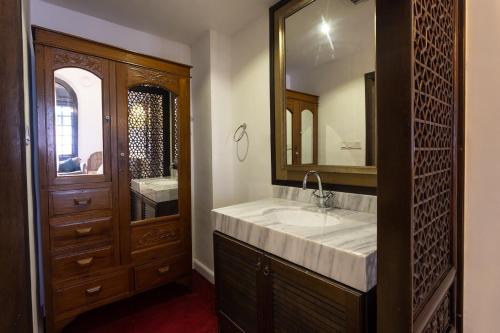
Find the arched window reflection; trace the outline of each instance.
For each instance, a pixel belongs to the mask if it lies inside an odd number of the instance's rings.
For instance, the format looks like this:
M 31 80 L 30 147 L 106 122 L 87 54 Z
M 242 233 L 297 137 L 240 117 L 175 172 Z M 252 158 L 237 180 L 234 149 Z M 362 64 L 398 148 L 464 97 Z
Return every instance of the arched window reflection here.
M 78 156 L 78 102 L 76 94 L 69 84 L 60 79 L 55 79 L 55 90 L 56 104 L 55 109 L 56 143 L 56 150 L 59 158 L 59 162 Z

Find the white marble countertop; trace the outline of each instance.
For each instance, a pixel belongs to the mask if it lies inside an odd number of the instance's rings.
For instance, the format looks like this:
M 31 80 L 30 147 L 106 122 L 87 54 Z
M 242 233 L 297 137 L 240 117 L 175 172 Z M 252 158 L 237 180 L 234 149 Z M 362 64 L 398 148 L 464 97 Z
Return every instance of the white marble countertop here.
M 178 199 L 178 181 L 176 177 L 160 177 L 156 178 L 132 179 L 131 184 L 132 189 L 157 203 L 160 202 L 170 201 Z
M 215 229 L 220 232 L 313 271 L 361 291 L 366 292 L 376 285 L 377 255 L 377 233 L 376 214 L 335 208 L 323 212 L 313 204 L 276 198 L 272 198 L 212 210 L 215 220 Z M 316 222 L 315 226 L 292 225 L 279 222 L 277 215 L 269 212 L 289 210 L 294 212 L 298 210 L 309 211 L 316 215 L 321 214 L 327 214 L 336 223 L 321 225 Z

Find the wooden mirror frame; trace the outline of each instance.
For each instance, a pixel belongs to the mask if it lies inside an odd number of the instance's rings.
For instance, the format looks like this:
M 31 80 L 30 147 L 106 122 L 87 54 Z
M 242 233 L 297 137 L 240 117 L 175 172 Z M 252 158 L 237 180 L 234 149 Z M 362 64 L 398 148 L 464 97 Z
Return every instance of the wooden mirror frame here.
M 328 189 L 368 194 L 376 194 L 377 178 L 377 166 L 342 166 L 320 165 L 286 165 L 286 151 L 279 149 L 286 142 L 284 121 L 286 100 L 285 77 L 285 19 L 316 0 L 282 0 L 270 8 L 270 65 L 271 129 L 271 141 L 272 181 L 273 185 L 296 186 L 302 186 L 302 180 L 306 172 L 313 169 L 321 173 L 324 187 Z

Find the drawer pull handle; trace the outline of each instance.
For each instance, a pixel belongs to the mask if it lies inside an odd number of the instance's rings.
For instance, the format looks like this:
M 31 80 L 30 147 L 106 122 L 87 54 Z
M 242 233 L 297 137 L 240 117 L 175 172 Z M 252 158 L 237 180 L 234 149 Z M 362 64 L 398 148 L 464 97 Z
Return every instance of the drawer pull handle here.
M 97 294 L 102 290 L 102 286 L 98 285 L 100 286 L 97 286 L 92 288 L 86 289 L 86 294 L 89 296 Z
M 91 198 L 78 199 L 76 198 L 75 197 L 74 202 L 75 206 L 88 206 L 91 202 Z
M 82 228 L 76 229 L 76 233 L 81 236 L 84 235 L 86 235 L 90 233 L 93 229 L 93 227 L 90 227 L 86 228 Z
M 168 271 L 169 273 L 170 267 L 169 265 L 166 266 L 162 267 L 158 269 L 158 273 L 161 275 L 166 274 Z
M 269 276 L 270 272 L 270 269 L 268 265 L 266 265 L 263 270 L 264 277 L 265 275 L 266 277 Z
M 85 267 L 91 265 L 93 263 L 94 257 L 88 257 L 90 258 L 81 259 L 77 261 L 77 264 L 81 267 Z

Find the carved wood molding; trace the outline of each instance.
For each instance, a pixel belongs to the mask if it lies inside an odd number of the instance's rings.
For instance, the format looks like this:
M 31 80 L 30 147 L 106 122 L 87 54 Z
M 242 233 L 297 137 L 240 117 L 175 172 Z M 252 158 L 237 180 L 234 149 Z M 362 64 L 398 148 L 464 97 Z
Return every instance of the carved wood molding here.
M 174 93 L 178 93 L 178 79 L 174 76 L 164 72 L 153 70 L 143 68 L 135 66 L 129 66 L 129 83 L 133 85 L 142 84 L 148 84 L 165 88 L 174 92 Z
M 152 246 L 162 243 L 167 243 L 179 240 L 180 238 L 180 232 L 179 228 L 167 229 L 159 226 L 148 230 L 144 234 L 139 234 L 135 240 L 135 248 L 140 248 Z
M 90 71 L 98 76 L 102 78 L 103 76 L 103 61 L 98 58 L 82 54 L 80 54 L 64 50 L 54 49 L 53 64 L 53 68 L 72 67 L 82 68 Z

